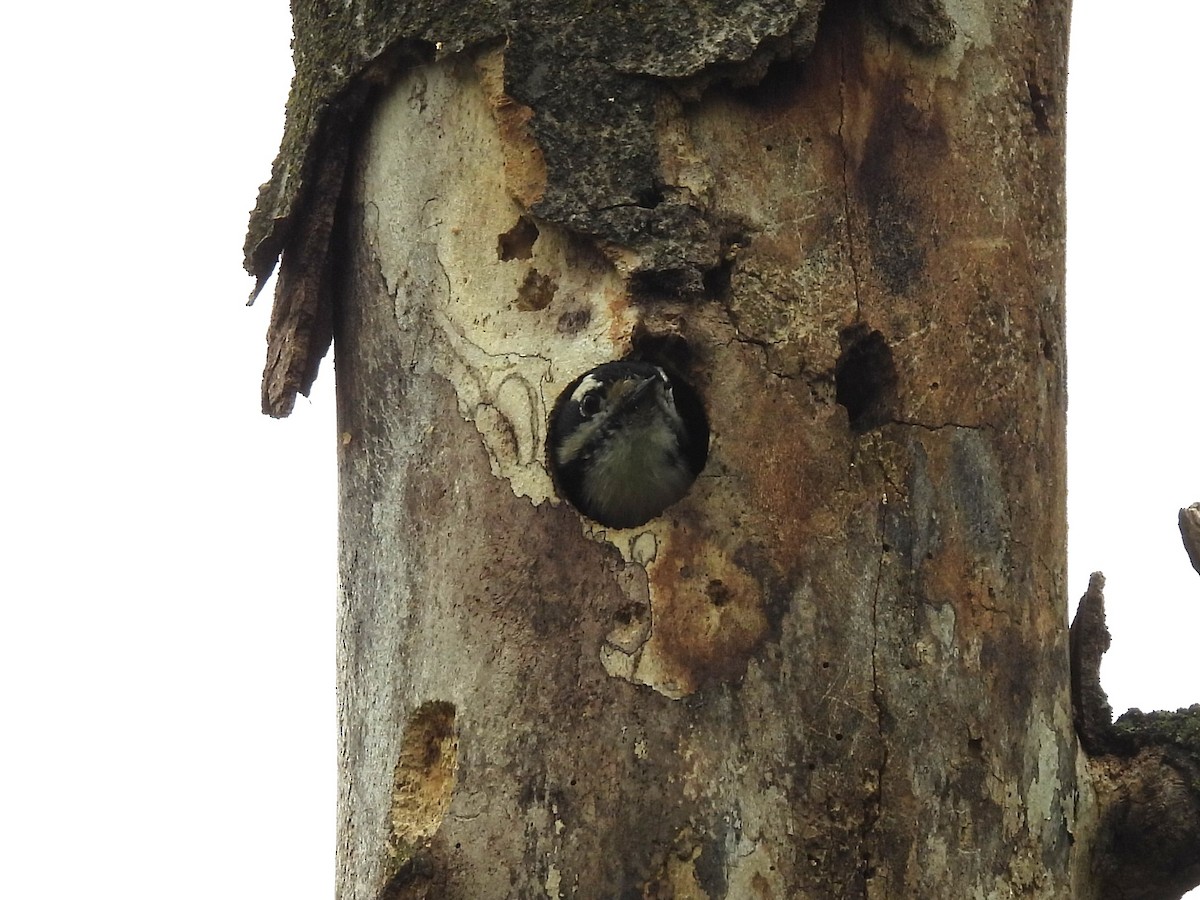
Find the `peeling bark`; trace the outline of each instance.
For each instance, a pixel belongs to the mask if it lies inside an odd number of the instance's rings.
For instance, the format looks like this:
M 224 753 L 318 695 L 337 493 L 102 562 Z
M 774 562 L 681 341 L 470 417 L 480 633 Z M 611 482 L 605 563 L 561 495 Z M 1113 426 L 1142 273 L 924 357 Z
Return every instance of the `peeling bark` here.
M 307 395 L 315 379 L 320 361 L 328 350 L 333 334 L 334 286 L 335 272 L 333 247 L 335 219 L 342 195 L 350 149 L 349 133 L 341 133 L 322 158 L 316 184 L 308 199 L 308 212 L 300 220 L 280 271 L 268 334 L 268 356 L 262 384 L 262 412 L 275 417 L 286 417 L 292 410 L 297 392 Z
M 1120 859 L 1140 814 L 1186 795 L 1186 766 L 1155 742 L 1145 771 L 1175 773 L 1156 786 L 1095 754 L 1113 737 L 1099 684 L 1103 613 L 1069 640 L 1064 613 L 1063 122 L 1067 3 L 819 2 L 592 4 L 329 4 L 297 0 L 297 72 L 283 152 L 247 240 L 248 264 L 261 278 L 283 249 L 281 303 L 335 319 L 341 447 L 340 770 L 339 897 L 1104 897 L 1126 881 L 1104 862 Z M 688 496 L 644 527 L 621 531 L 590 525 L 557 498 L 543 459 L 547 417 L 562 387 L 597 363 L 631 354 L 673 364 L 702 395 L 713 433 L 708 465 Z M 295 347 L 294 365 L 269 395 L 281 412 L 316 367 L 303 316 L 283 316 L 272 346 Z M 322 190 L 341 164 L 321 146 L 340 114 L 353 148 L 338 203 Z M 1187 847 L 1164 844 L 1163 862 L 1191 872 Z

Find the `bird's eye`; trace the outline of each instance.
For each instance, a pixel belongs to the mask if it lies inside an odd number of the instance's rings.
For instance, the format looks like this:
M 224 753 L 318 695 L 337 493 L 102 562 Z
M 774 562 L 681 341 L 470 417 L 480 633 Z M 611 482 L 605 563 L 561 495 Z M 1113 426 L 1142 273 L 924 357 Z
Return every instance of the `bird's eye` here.
M 602 406 L 602 399 L 599 391 L 592 391 L 585 395 L 579 402 L 579 410 L 581 415 L 585 418 L 589 418 L 599 412 Z

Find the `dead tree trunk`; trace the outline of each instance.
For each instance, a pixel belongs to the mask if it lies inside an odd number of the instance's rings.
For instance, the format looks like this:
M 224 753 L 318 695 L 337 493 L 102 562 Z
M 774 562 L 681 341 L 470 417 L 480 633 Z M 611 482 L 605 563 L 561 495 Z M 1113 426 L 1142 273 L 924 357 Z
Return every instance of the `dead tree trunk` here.
M 548 1 L 502 12 L 492 5 L 295 2 L 297 69 L 285 146 L 252 226 L 247 258 L 261 279 L 283 253 L 263 402 L 269 413 L 285 415 L 336 332 L 341 449 L 339 898 L 1114 897 L 1112 828 L 1072 724 L 1065 585 L 1063 283 L 1063 110 L 1068 2 L 1004 0 L 978 5 L 922 0 L 621 5 Z M 713 433 L 708 465 L 686 498 L 640 529 L 602 529 L 557 499 L 545 462 L 546 419 L 564 385 L 597 363 L 633 354 L 682 372 L 702 396 Z

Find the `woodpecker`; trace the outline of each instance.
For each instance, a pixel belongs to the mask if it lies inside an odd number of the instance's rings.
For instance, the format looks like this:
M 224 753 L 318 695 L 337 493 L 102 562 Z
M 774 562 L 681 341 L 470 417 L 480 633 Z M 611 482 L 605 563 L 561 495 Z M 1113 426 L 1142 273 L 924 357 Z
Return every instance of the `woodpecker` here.
M 548 455 L 559 493 L 586 517 L 611 528 L 628 528 L 644 524 L 684 496 L 706 463 L 709 429 L 700 400 L 691 387 L 656 364 L 624 360 L 601 364 L 578 377 L 565 389 L 552 412 L 548 437 Z

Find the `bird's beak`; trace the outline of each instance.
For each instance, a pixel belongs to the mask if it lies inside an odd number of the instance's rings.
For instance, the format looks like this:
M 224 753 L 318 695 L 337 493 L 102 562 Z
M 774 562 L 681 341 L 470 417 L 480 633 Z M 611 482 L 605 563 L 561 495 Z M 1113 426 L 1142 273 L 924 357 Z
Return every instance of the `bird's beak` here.
M 622 394 L 619 401 L 619 409 L 624 410 L 632 409 L 642 405 L 659 379 L 655 376 L 650 376 L 635 383 Z

